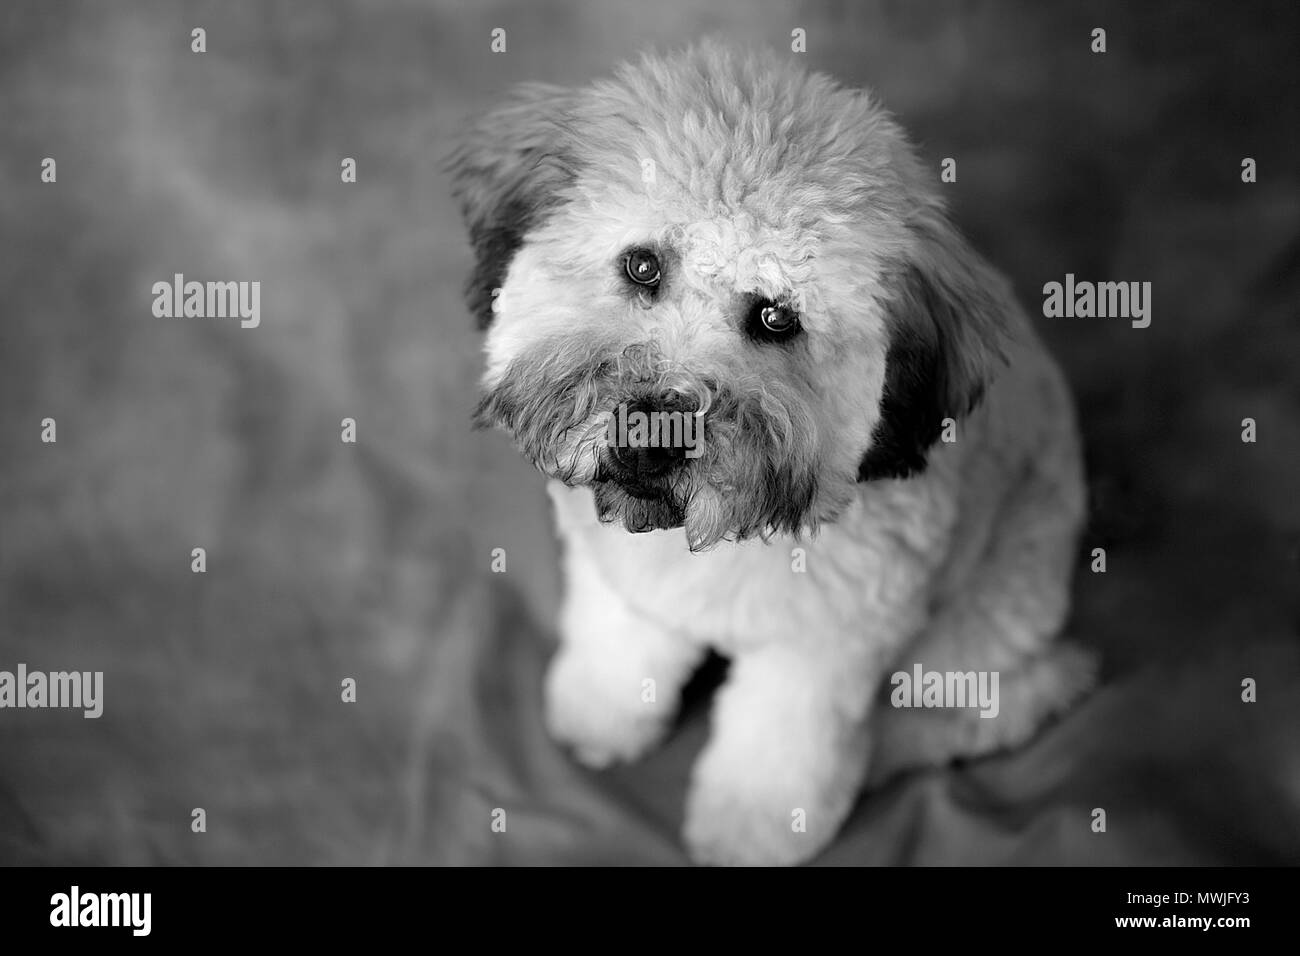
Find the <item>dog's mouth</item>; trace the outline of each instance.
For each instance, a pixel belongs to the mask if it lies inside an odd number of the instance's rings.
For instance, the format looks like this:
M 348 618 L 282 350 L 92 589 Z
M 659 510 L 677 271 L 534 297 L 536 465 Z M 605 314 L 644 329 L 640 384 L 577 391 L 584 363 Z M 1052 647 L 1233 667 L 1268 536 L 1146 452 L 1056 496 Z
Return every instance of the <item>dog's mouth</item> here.
M 599 521 L 610 523 L 621 520 L 627 532 L 635 533 L 682 528 L 685 523 L 685 509 L 671 497 L 644 497 L 640 494 L 634 495 L 617 483 L 596 481 L 592 485 Z
M 621 520 L 627 531 L 634 533 L 681 528 L 685 522 L 685 510 L 667 479 L 656 477 L 646 478 L 627 472 L 606 456 L 602 456 L 591 484 L 600 521 L 610 523 Z

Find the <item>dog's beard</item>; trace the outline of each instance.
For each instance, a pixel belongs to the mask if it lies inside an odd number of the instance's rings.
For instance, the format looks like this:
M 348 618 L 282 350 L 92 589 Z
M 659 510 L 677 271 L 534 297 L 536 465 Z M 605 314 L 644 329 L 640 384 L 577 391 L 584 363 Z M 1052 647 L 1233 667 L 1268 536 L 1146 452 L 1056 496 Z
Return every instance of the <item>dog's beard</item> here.
M 670 483 L 658 484 L 652 481 L 622 482 L 615 478 L 600 477 L 605 473 L 598 469 L 596 479 L 591 483 L 598 519 L 605 523 L 622 522 L 627 531 L 637 533 L 683 527 L 686 521 L 686 504 Z
M 785 533 L 797 534 L 817 525 L 818 461 L 816 428 L 802 401 L 789 387 L 754 374 L 720 385 L 717 378 L 692 375 L 657 358 L 649 346 L 626 349 L 611 358 L 576 340 L 548 350 L 544 356 L 518 358 L 481 400 L 475 416 L 479 425 L 499 425 L 510 431 L 521 451 L 544 473 L 571 486 L 590 486 L 601 522 L 621 522 L 629 533 L 682 528 L 692 551 L 704 550 L 722 541 Z M 683 389 L 709 396 L 698 457 L 684 460 L 666 474 L 649 477 L 631 476 L 613 464 L 606 434 L 615 409 L 635 391 Z

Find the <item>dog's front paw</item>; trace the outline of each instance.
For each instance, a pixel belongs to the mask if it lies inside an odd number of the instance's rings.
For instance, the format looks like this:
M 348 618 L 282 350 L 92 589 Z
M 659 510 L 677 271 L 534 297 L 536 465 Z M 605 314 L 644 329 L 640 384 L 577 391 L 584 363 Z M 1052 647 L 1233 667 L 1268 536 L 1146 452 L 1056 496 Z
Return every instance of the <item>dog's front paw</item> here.
M 554 739 L 570 748 L 578 761 L 593 769 L 601 769 L 614 763 L 634 761 L 655 746 L 667 732 L 673 711 L 644 692 L 640 680 L 626 674 L 612 673 L 602 657 L 562 648 L 550 665 L 545 687 L 545 718 L 548 731 Z
M 728 765 L 721 751 L 706 751 L 697 766 L 688 797 L 683 837 L 691 857 L 697 864 L 757 866 L 795 865 L 812 859 L 831 842 L 851 808 L 856 790 L 855 773 L 838 768 L 822 766 L 825 776 L 813 773 L 809 765 L 763 768 L 762 762 Z

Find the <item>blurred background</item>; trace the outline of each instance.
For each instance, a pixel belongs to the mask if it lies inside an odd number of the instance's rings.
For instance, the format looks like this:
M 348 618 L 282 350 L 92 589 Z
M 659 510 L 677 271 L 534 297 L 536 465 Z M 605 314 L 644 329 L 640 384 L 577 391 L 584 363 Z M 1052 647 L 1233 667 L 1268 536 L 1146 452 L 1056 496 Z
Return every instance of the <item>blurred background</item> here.
M 597 775 L 573 765 L 541 732 L 539 692 L 560 585 L 542 482 L 500 436 L 470 431 L 480 341 L 459 295 L 470 256 L 439 162 L 464 124 L 518 80 L 583 84 L 647 47 L 674 48 L 710 33 L 789 57 L 791 30 L 807 30 L 807 65 L 877 90 L 934 162 L 956 157 L 959 181 L 947 186 L 957 221 L 1041 317 L 1042 284 L 1064 278 L 1153 282 L 1152 327 L 1098 319 L 1037 320 L 1076 388 L 1094 505 L 1082 549 L 1107 548 L 1106 574 L 1079 573 L 1071 634 L 1105 653 L 1105 685 L 1083 706 L 1017 753 L 906 778 L 862 799 L 826 864 L 1069 864 L 1300 863 L 1300 321 L 1300 108 L 1296 3 L 926 3 L 566 0 L 562 2 L 8 2 L 0 8 L 0 669 L 104 671 L 104 716 L 52 710 L 0 710 L 0 863 L 251 864 L 686 863 L 676 836 L 689 765 L 705 737 L 707 694 L 697 694 L 670 744 L 641 764 Z M 261 280 L 261 327 L 243 330 L 235 320 L 154 318 L 151 286 L 179 272 L 195 280 Z M 357 159 L 358 182 L 340 183 L 341 158 Z M 340 442 L 341 418 L 357 419 L 357 444 Z M 1107 53 L 1090 53 L 1091 29 L 1107 29 Z M 490 574 L 492 548 L 506 549 L 507 573 Z M 57 183 L 40 182 L 42 158 L 57 159 Z M 1240 701 L 1243 678 L 1258 680 L 1258 703 Z M 207 549 L 207 573 L 191 573 L 192 548 Z M 207 30 L 207 53 L 190 52 L 192 28 Z M 1241 182 L 1242 157 L 1257 160 L 1258 182 Z M 1107 809 L 1107 833 L 1090 832 L 1094 807 Z M 1240 441 L 1243 417 L 1257 420 L 1257 443 Z M 40 442 L 45 417 L 57 420 L 57 444 Z M 488 50 L 495 27 L 507 30 L 507 52 Z M 492 809 L 507 810 L 507 832 L 491 832 Z M 207 833 L 191 832 L 191 811 L 206 810 Z M 356 703 L 340 701 L 345 677 L 357 680 Z

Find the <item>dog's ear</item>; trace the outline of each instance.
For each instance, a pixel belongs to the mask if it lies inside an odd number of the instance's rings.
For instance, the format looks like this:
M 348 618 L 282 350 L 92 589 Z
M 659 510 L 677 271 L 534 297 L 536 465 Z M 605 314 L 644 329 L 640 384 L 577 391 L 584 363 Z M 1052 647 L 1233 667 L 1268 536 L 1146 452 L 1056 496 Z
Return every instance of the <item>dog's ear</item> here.
M 452 179 L 453 195 L 459 201 L 473 249 L 476 264 L 465 288 L 466 299 L 481 329 L 491 323 L 494 293 L 504 281 L 508 266 L 527 233 L 541 223 L 547 213 L 561 203 L 562 190 L 574 180 L 569 115 L 574 92 L 546 84 L 527 84 L 515 89 L 506 103 L 474 122 L 445 162 Z
M 1014 304 L 1008 282 L 976 254 L 937 208 L 920 217 L 912 226 L 916 242 L 907 257 L 886 276 L 889 343 L 880 418 L 872 435 L 872 443 L 859 465 L 858 480 L 905 477 L 925 469 L 927 452 L 942 433 L 944 418 L 960 419 L 978 405 L 986 386 L 1005 362 L 1004 345 Z

